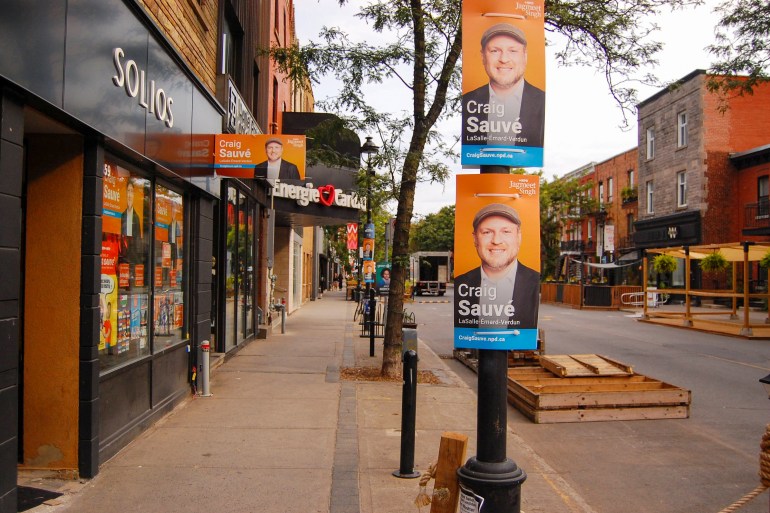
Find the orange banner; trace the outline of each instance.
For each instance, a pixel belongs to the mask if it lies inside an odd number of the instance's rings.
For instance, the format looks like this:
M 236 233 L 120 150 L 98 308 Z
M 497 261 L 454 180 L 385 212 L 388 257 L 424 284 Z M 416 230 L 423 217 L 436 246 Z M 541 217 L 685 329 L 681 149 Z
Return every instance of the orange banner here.
M 214 165 L 218 176 L 245 178 L 261 178 L 287 180 L 305 180 L 306 139 L 304 135 L 229 134 L 217 134 L 215 140 Z

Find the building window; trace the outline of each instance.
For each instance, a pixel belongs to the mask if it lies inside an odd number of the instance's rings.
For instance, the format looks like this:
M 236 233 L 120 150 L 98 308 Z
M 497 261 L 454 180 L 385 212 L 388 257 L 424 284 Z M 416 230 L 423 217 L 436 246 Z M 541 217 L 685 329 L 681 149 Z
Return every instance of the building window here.
M 686 174 L 685 170 L 677 173 L 677 207 L 687 207 L 687 185 Z
M 770 177 L 767 175 L 758 177 L 757 182 L 757 188 L 758 208 L 757 215 L 766 217 L 770 212 Z
M 613 178 L 609 177 L 607 181 L 607 201 L 608 203 L 612 203 L 613 199 Z
M 653 128 L 648 128 L 646 131 L 646 157 L 648 161 L 654 158 L 655 150 L 655 133 Z
M 631 169 L 627 171 L 628 185 L 629 189 L 634 187 L 634 171 L 635 170 Z
M 687 146 L 688 141 L 687 124 L 687 112 L 682 112 L 678 114 L 677 145 L 680 148 Z
M 628 233 L 630 237 L 634 232 L 634 222 L 635 222 L 633 213 L 629 213 L 626 217 L 627 217 L 627 233 Z
M 653 181 L 651 180 L 646 182 L 646 187 L 647 209 L 647 213 L 650 214 L 654 213 L 653 194 L 654 194 Z
M 232 16 L 227 14 L 224 18 L 221 39 L 221 59 L 220 68 L 221 74 L 225 74 L 229 75 L 238 87 L 242 88 L 241 60 L 242 56 L 242 42 L 243 36 L 238 23 L 232 20 Z
M 588 238 L 589 241 L 592 240 L 593 236 L 593 227 L 592 220 L 589 219 L 587 222 L 587 226 Z
M 184 338 L 186 321 L 184 291 L 185 276 L 184 255 L 184 203 L 182 195 L 158 184 L 153 187 L 152 181 L 107 160 L 104 168 L 103 197 L 99 339 L 98 352 L 101 370 L 105 371 L 149 355 L 181 342 Z
M 604 203 L 604 186 L 603 182 L 599 182 L 598 187 L 598 200 L 600 205 Z

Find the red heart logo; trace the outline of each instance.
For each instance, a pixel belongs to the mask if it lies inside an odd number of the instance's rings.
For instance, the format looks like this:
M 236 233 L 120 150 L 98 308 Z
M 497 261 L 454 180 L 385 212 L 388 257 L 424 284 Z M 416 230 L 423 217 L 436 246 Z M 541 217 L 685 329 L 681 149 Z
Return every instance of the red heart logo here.
M 335 189 L 333 185 L 328 185 L 324 186 L 318 186 L 319 196 L 319 201 L 326 206 L 331 206 L 334 201 L 335 197 Z

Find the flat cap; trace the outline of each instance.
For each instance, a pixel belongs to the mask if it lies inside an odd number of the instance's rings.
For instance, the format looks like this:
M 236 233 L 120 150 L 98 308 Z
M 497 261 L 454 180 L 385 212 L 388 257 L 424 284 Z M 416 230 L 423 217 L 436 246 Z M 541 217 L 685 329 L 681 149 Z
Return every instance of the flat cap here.
M 283 145 L 283 141 L 279 138 L 275 137 L 271 137 L 266 140 L 265 146 L 272 143 L 276 143 L 282 146 Z
M 473 229 L 476 230 L 479 223 L 486 218 L 492 216 L 500 216 L 508 219 L 521 227 L 521 220 L 516 210 L 504 204 L 498 203 L 492 203 L 481 208 L 477 213 L 473 221 Z
M 506 35 L 515 39 L 526 46 L 527 44 L 527 40 L 525 34 L 520 28 L 508 23 L 499 23 L 488 28 L 483 34 L 481 40 L 481 45 L 482 51 L 486 46 L 487 42 L 493 37 L 500 35 Z

